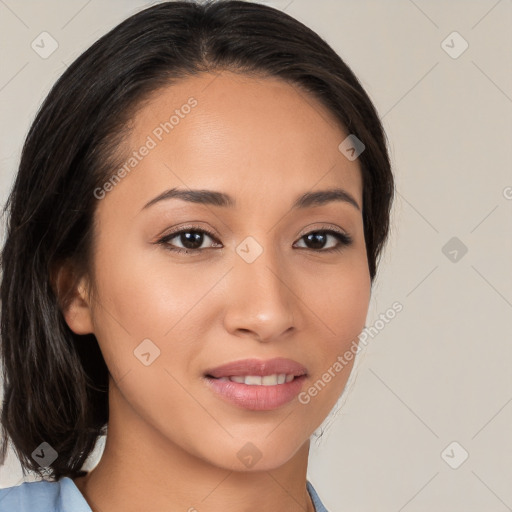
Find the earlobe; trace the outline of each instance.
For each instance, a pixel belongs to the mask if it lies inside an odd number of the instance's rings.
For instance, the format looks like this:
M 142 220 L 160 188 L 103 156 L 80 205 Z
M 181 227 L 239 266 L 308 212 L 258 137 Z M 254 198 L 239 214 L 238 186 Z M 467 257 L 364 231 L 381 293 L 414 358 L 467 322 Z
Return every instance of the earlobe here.
M 72 265 L 68 262 L 62 264 L 52 272 L 52 287 L 57 296 L 60 308 L 64 318 L 70 329 L 76 334 L 84 335 L 94 332 L 92 317 L 92 311 L 90 305 L 90 298 L 87 292 L 88 289 L 86 276 L 77 279 Z

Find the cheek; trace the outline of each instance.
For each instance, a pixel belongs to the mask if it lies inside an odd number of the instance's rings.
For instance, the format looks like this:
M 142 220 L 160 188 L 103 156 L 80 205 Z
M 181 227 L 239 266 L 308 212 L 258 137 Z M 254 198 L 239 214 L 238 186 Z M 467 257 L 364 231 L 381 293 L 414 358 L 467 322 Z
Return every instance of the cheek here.
M 313 375 L 299 400 L 302 406 L 310 410 L 312 425 L 315 419 L 325 417 L 336 403 L 344 388 L 352 370 L 357 351 L 358 338 L 364 327 L 367 316 L 371 292 L 371 283 L 365 254 L 359 253 L 352 258 L 347 260 L 346 265 L 340 265 L 335 272 L 331 269 L 325 271 L 325 275 L 317 276 L 315 293 L 305 294 L 305 301 L 317 317 L 315 322 L 318 327 L 315 337 L 315 351 L 311 353 L 311 359 L 315 361 Z
M 330 316 L 333 320 L 333 328 L 339 341 L 337 345 L 338 351 L 344 351 L 358 336 L 363 329 L 367 316 L 370 298 L 370 285 L 364 274 L 358 279 L 356 275 L 352 275 L 352 279 L 340 283 L 340 287 L 333 295 L 332 302 L 326 305 L 328 309 Z
M 190 361 L 200 354 L 202 334 L 209 326 L 215 303 L 215 286 L 227 270 L 217 267 L 208 267 L 206 263 L 190 264 L 178 264 L 165 256 L 165 249 L 156 247 L 140 252 L 128 247 L 124 250 L 117 250 L 118 244 L 104 245 L 96 260 L 96 277 L 99 297 L 94 302 L 95 333 L 101 347 L 106 363 L 115 379 L 122 378 L 130 372 L 131 377 L 144 368 L 137 356 L 140 347 L 148 347 L 151 359 L 157 355 L 150 367 L 171 368 L 178 378 L 182 378 Z M 154 389 L 166 389 L 160 382 L 144 381 L 149 372 L 145 372 L 139 381 L 145 388 L 155 385 Z M 154 346 L 143 340 L 149 339 Z M 164 381 L 170 379 L 165 373 Z
M 318 334 L 323 341 L 324 354 L 328 354 L 331 358 L 334 351 L 345 351 L 345 346 L 350 344 L 361 332 L 364 327 L 368 311 L 371 292 L 371 284 L 366 257 L 366 254 L 361 251 L 356 251 L 349 256 L 339 265 L 317 269 L 314 276 L 308 278 L 309 283 L 304 288 L 302 295 L 306 303 L 315 314 L 319 328 Z
M 126 254 L 119 258 L 112 258 L 111 261 L 116 261 L 115 265 L 102 265 L 99 260 L 98 280 L 101 286 L 100 294 L 111 308 L 112 316 L 122 328 L 129 332 L 133 339 L 148 337 L 160 339 L 174 329 L 186 316 L 218 279 L 218 272 L 199 271 L 199 267 L 179 265 L 157 253 L 165 250 L 156 246 L 151 254 L 142 254 L 132 251 L 132 255 Z

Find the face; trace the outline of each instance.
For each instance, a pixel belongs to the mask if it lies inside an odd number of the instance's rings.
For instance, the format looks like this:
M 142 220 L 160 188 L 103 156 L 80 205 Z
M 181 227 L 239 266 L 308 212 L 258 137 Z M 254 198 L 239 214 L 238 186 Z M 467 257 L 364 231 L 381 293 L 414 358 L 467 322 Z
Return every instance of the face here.
M 99 191 L 95 216 L 94 299 L 88 304 L 91 325 L 117 388 L 111 408 L 116 414 L 129 409 L 137 414 L 145 434 L 157 435 L 160 441 L 224 469 L 268 470 L 286 463 L 306 442 L 336 403 L 349 376 L 353 360 L 339 362 L 363 328 L 370 299 L 370 284 L 362 218 L 362 179 L 358 161 L 349 161 L 337 148 L 348 135 L 313 97 L 278 79 L 250 77 L 228 73 L 197 75 L 156 93 L 135 116 L 133 128 L 124 148 L 126 166 Z M 336 189 L 338 194 L 312 196 L 318 192 Z M 260 458 L 251 468 L 246 455 Z

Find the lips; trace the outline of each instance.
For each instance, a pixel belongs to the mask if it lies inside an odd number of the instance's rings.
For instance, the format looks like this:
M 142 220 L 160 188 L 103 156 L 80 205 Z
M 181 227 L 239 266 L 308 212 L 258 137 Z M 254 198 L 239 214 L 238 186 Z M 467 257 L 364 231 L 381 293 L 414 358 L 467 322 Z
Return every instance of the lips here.
M 268 360 L 249 359 L 232 362 L 206 371 L 204 375 L 215 378 L 228 378 L 238 376 L 259 376 L 261 377 L 275 375 L 291 375 L 294 377 L 305 375 L 307 374 L 307 369 L 297 362 L 290 359 L 280 358 L 276 358 Z
M 278 408 L 292 401 L 299 393 L 307 376 L 307 369 L 295 361 L 282 358 L 277 358 L 266 361 L 251 359 L 237 361 L 207 370 L 205 374 L 205 379 L 208 386 L 218 397 L 238 407 L 256 411 L 270 410 Z

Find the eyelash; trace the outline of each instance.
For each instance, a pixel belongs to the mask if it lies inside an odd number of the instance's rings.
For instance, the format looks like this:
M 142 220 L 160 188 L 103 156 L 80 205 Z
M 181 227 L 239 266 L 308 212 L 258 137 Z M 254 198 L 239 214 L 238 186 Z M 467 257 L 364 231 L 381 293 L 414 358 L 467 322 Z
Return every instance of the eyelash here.
M 156 242 L 156 243 L 164 246 L 166 250 L 182 254 L 189 254 L 193 253 L 197 254 L 211 248 L 195 249 L 187 249 L 176 247 L 172 247 L 168 242 L 184 233 L 188 233 L 192 232 L 205 234 L 209 236 L 214 242 L 219 243 L 213 233 L 212 233 L 205 229 L 192 226 L 190 226 L 164 236 Z M 331 229 L 318 229 L 306 233 L 300 237 L 300 240 L 311 234 L 316 233 L 328 234 L 334 236 L 339 242 L 337 246 L 327 249 L 312 249 L 305 247 L 299 249 L 303 249 L 315 252 L 321 252 L 325 253 L 340 252 L 343 248 L 352 244 L 353 242 L 352 238 L 347 234 Z

